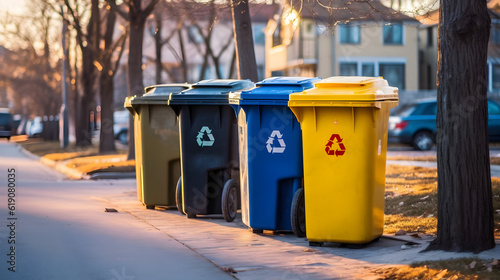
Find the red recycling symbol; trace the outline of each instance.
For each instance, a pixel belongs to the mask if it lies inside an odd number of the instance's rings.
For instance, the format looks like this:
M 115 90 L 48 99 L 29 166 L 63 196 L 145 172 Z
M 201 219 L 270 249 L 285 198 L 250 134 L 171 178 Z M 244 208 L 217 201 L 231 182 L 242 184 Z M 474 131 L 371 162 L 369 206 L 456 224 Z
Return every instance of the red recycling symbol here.
M 326 146 L 325 150 L 328 155 L 336 155 L 337 157 L 340 156 L 344 155 L 346 149 L 343 143 L 342 142 L 343 139 L 337 134 L 332 134 Z M 334 150 L 332 146 L 333 146 L 336 142 L 338 147 L 338 148 Z

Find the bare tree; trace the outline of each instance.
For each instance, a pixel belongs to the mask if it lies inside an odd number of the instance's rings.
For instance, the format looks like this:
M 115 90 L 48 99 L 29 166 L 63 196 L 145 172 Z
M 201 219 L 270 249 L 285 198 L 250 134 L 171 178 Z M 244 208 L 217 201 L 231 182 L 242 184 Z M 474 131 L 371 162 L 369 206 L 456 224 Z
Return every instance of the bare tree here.
M 90 15 L 86 28 L 84 20 L 85 11 L 78 1 L 74 2 L 70 2 L 70 0 L 64 0 L 64 3 L 70 16 L 62 15 L 68 24 L 72 26 L 76 33 L 76 38 L 82 58 L 81 73 L 81 84 L 84 90 L 77 96 L 76 109 L 76 120 L 75 127 L 76 145 L 82 147 L 91 145 L 92 135 L 90 119 L 91 112 L 95 112 L 96 104 L 95 100 L 96 92 L 95 88 L 97 79 L 97 69 L 95 63 L 100 40 L 100 19 L 99 0 L 91 0 Z
M 122 28 L 123 32 L 115 41 L 113 41 L 116 21 L 116 14 L 109 9 L 108 10 L 105 4 L 104 10 L 106 11 L 106 21 L 103 39 L 104 44 L 101 44 L 99 51 L 98 61 L 100 74 L 99 85 L 99 89 L 101 104 L 101 123 L 99 147 L 99 152 L 102 153 L 112 152 L 116 151 L 113 127 L 114 121 L 113 115 L 114 109 L 114 77 L 117 70 L 120 59 L 124 51 L 124 46 L 128 33 L 126 28 Z M 109 0 L 114 2 L 116 0 Z
M 129 38 L 128 73 L 128 96 L 138 95 L 142 95 L 144 90 L 143 79 L 143 43 L 145 26 L 146 20 L 152 12 L 159 1 L 160 0 L 150 0 L 148 4 L 143 8 L 143 0 L 126 0 L 122 3 L 127 7 L 127 12 L 119 8 L 114 1 L 106 0 L 110 7 L 129 23 Z M 131 117 L 129 127 L 129 149 L 127 159 L 135 159 L 134 129 L 133 120 Z
M 41 115 L 58 115 L 61 102 L 61 89 L 60 76 L 61 62 L 57 56 L 53 47 L 54 43 L 60 39 L 59 34 L 56 30 L 52 10 L 46 1 L 28 1 L 27 6 L 29 13 L 19 16 L 7 15 L 0 20 L 2 41 L 10 43 L 9 49 L 4 49 L 2 57 L 2 66 L 0 70 L 0 80 L 3 84 L 12 88 L 15 95 L 13 99 L 16 112 L 20 113 L 26 117 L 30 114 Z
M 442 0 L 440 11 L 438 64 L 438 102 L 437 125 L 438 132 L 437 147 L 438 175 L 438 225 L 437 238 L 429 245 L 428 250 L 464 251 L 477 252 L 490 249 L 495 246 L 488 136 L 487 93 L 487 51 L 490 27 L 490 19 L 485 1 L 477 0 Z
M 233 21 L 234 36 L 236 55 L 238 74 L 238 78 L 243 79 L 249 79 L 255 82 L 258 80 L 256 60 L 255 58 L 254 45 L 252 33 L 252 28 L 248 0 L 231 0 Z

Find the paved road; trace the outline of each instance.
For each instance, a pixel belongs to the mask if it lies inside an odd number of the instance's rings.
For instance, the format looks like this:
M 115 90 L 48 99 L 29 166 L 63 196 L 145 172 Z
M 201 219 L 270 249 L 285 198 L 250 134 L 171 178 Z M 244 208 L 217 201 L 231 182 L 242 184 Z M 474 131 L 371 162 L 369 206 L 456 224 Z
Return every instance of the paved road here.
M 67 181 L 63 175 L 25 156 L 16 148 L 15 144 L 0 141 L 0 251 L 0 279 L 104 279 L 108 280 L 139 279 L 235 279 L 230 275 L 225 273 L 208 260 L 160 231 L 152 229 L 150 225 L 126 213 L 106 213 L 104 208 L 113 207 L 98 197 L 134 191 L 134 182 L 129 182 L 126 187 L 109 182 L 95 181 Z M 15 211 L 13 216 L 8 215 L 8 174 L 15 174 Z M 8 264 L 11 252 L 15 253 L 15 262 Z M 16 273 L 8 270 L 11 266 L 15 267 Z M 7 173 L 12 167 L 16 172 Z M 10 246 L 15 246 L 15 250 L 10 250 Z

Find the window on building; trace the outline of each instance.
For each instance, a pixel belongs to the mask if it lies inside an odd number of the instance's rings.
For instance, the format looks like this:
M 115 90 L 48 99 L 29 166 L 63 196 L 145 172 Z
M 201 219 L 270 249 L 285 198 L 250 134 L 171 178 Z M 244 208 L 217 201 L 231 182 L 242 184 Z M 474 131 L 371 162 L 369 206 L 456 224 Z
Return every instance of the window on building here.
M 340 43 L 345 44 L 360 44 L 360 26 L 341 24 L 343 25 L 339 25 L 340 39 Z
M 403 64 L 381 63 L 379 65 L 379 75 L 386 79 L 390 86 L 396 87 L 401 90 L 406 88 L 405 87 L 405 65 Z
M 256 24 L 253 24 L 252 27 L 252 32 L 254 43 L 254 44 L 259 45 L 265 45 L 265 40 L 264 27 L 260 25 Z
M 493 90 L 497 90 L 500 89 L 500 64 L 493 64 L 492 67 L 492 86 Z
M 432 47 L 434 43 L 433 40 L 434 42 L 434 36 L 433 27 L 428 27 L 427 30 L 427 45 L 428 47 Z
M 374 77 L 375 75 L 375 67 L 374 63 L 363 63 L 362 66 L 362 74 L 360 75 L 367 77 Z
M 383 27 L 383 38 L 384 44 L 395 45 L 402 45 L 403 43 L 403 26 L 400 24 L 388 24 Z
M 495 43 L 496 44 L 500 44 L 500 24 L 494 23 L 491 24 L 490 37 L 491 41 Z
M 281 29 L 281 21 L 278 21 L 277 24 L 277 26 L 273 33 L 273 38 L 272 45 L 273 47 L 278 46 L 282 44 Z
M 357 76 L 357 63 L 340 63 L 340 76 Z
M 198 44 L 203 43 L 203 37 L 196 26 L 189 26 L 188 29 L 188 38 L 190 43 L 194 44 Z

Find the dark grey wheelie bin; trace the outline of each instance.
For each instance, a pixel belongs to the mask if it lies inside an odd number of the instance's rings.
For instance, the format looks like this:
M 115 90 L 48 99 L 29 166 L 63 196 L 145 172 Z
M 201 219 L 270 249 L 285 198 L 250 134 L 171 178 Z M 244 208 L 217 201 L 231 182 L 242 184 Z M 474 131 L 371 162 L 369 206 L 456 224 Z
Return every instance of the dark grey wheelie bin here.
M 169 95 L 169 104 L 178 116 L 181 154 L 181 177 L 178 182 L 177 191 L 177 203 L 179 210 L 189 218 L 193 218 L 198 215 L 223 214 L 226 221 L 231 221 L 235 218 L 239 202 L 239 163 L 236 114 L 233 109 L 229 106 L 228 99 L 229 92 L 252 88 L 254 84 L 247 80 L 205 80 L 192 85 L 191 89 Z
M 138 199 L 149 209 L 154 209 L 156 205 L 167 206 L 176 206 L 175 191 L 177 179 L 180 175 L 180 158 L 178 128 L 177 118 L 172 109 L 167 106 L 170 93 L 182 91 L 189 88 L 189 84 L 165 84 L 146 87 L 144 96 L 140 96 L 126 97 L 124 106 L 130 111 L 134 119 L 134 129 L 137 193 Z

